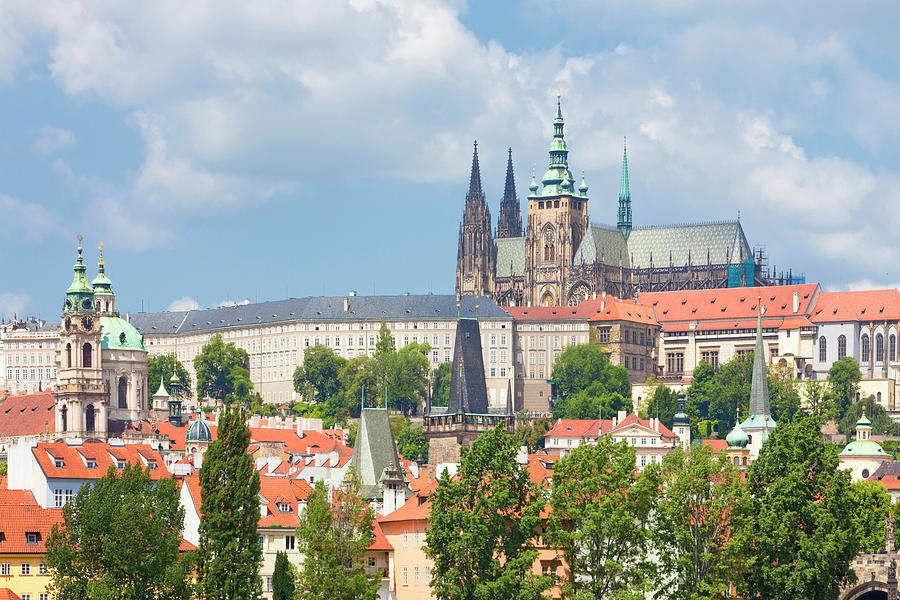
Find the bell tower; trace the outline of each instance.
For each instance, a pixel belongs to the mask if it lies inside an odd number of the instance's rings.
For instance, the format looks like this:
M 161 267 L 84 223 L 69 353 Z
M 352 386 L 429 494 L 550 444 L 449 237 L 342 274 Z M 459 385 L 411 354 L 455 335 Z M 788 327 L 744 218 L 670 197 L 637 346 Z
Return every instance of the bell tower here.
M 55 403 L 55 432 L 62 437 L 99 438 L 105 439 L 107 435 L 108 396 L 107 387 L 103 381 L 101 359 L 101 326 L 95 303 L 94 290 L 86 278 L 86 270 L 83 260 L 81 242 L 83 238 L 79 235 L 78 257 L 75 264 L 73 281 L 66 292 L 60 329 L 60 338 Z
M 571 283 L 568 279 L 575 253 L 589 226 L 587 187 L 582 173 L 581 185 L 575 188 L 575 181 L 569 168 L 567 147 L 564 137 L 564 122 L 558 93 L 557 113 L 553 123 L 554 133 L 550 148 L 548 169 L 542 178 L 542 189 L 538 193 L 538 186 L 533 176 L 528 199 L 528 215 L 526 237 L 526 248 L 525 285 L 531 305 L 565 305 L 569 302 L 565 294 Z

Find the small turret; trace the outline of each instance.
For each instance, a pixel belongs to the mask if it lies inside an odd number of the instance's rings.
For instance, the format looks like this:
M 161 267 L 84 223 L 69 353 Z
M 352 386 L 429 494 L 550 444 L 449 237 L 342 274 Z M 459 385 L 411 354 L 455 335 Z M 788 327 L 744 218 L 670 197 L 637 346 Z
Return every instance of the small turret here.
M 86 276 L 86 269 L 84 264 L 82 255 L 83 249 L 81 245 L 84 236 L 78 235 L 77 259 L 73 269 L 74 273 L 73 280 L 66 292 L 66 299 L 64 303 L 64 313 L 80 312 L 86 312 L 91 313 L 95 312 L 94 299 L 94 290 L 88 282 Z
M 101 242 L 98 247 L 99 251 L 98 274 L 91 283 L 94 292 L 95 302 L 95 308 L 98 313 L 105 316 L 116 316 L 115 305 L 115 295 L 112 289 L 112 281 L 106 276 L 103 255 L 103 243 Z
M 685 410 L 685 396 L 684 392 L 679 392 L 678 397 L 678 412 L 674 415 L 673 422 L 674 433 L 679 437 L 681 448 L 685 450 L 689 448 L 691 441 L 690 419 Z

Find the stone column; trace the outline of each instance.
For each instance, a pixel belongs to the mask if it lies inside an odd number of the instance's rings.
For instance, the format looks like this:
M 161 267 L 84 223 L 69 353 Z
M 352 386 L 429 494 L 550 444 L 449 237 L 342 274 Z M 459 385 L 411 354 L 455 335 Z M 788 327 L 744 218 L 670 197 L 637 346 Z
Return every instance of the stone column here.
M 896 560 L 892 559 L 889 565 L 887 580 L 887 600 L 897 600 L 898 596 L 898 585 L 896 573 L 897 568 L 896 564 Z

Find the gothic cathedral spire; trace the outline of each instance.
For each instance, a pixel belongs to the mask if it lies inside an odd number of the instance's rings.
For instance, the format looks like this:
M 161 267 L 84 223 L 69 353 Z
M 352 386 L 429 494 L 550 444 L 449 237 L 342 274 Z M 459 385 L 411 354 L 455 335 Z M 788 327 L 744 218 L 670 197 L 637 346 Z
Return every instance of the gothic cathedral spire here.
M 497 238 L 521 237 L 523 233 L 520 204 L 516 195 L 513 166 L 510 147 L 508 151 L 508 159 L 504 195 L 501 202 L 497 228 Z
M 618 200 L 617 227 L 622 233 L 626 240 L 629 236 L 632 228 L 632 218 L 631 201 L 627 157 L 627 142 L 623 146 L 623 152 L 622 171 L 620 189 Z
M 456 290 L 458 295 L 471 294 L 485 295 L 493 293 L 494 269 L 494 251 L 491 218 L 482 188 L 480 170 L 477 151 L 477 142 L 475 142 L 473 154 L 469 189 L 466 195 L 465 207 L 459 237 Z

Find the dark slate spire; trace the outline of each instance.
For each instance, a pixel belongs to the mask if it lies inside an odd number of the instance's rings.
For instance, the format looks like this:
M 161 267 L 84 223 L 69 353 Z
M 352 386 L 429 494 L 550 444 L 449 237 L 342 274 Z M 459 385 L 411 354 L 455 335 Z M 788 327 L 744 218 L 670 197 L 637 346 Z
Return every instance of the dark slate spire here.
M 477 151 L 477 141 L 475 141 L 472 162 L 469 190 L 467 194 L 467 200 L 472 199 L 480 199 L 484 202 L 484 197 L 481 180 L 480 170 Z
M 488 402 L 479 325 L 477 320 L 464 318 L 457 321 L 456 338 L 454 350 L 453 366 L 449 404 L 447 414 L 488 414 Z
M 761 298 L 759 298 L 757 308 L 758 312 L 757 325 L 750 395 L 749 414 L 751 418 L 755 416 L 767 417 L 774 422 L 771 418 L 770 411 L 766 364 L 762 337 L 761 318 L 762 313 Z
M 510 147 L 508 151 L 508 160 L 505 185 L 504 196 L 501 202 L 500 211 L 498 219 L 497 234 L 497 238 L 522 237 L 522 225 L 520 204 L 516 195 L 513 166 Z
M 627 140 L 623 147 L 623 155 L 621 181 L 618 202 L 617 227 L 627 239 L 632 228 L 632 218 L 630 188 L 627 158 Z

